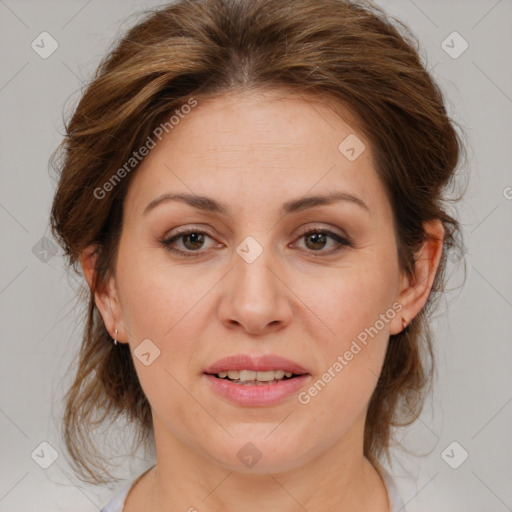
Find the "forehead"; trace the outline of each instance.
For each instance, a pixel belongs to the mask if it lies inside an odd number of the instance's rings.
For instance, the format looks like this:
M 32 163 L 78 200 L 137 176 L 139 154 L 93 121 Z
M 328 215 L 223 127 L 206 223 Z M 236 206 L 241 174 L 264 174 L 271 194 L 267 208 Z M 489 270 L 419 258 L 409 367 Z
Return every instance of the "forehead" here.
M 130 209 L 140 214 L 146 205 L 159 194 L 179 191 L 201 195 L 215 195 L 222 203 L 243 202 L 260 195 L 259 205 L 264 206 L 274 199 L 281 202 L 309 193 L 342 190 L 364 197 L 369 206 L 383 193 L 373 166 L 371 149 L 358 127 L 351 112 L 339 104 L 332 109 L 333 101 L 317 96 L 298 94 L 284 90 L 274 90 L 226 94 L 215 98 L 197 98 L 197 104 L 169 130 L 144 159 L 132 179 L 126 200 Z M 349 159 L 345 153 L 347 142 L 359 152 L 355 159 Z

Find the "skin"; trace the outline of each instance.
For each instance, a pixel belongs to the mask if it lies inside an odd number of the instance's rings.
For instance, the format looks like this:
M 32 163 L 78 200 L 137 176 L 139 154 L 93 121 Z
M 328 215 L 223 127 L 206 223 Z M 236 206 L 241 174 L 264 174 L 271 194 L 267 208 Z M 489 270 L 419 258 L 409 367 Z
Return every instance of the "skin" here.
M 363 434 L 368 404 L 379 375 L 390 335 L 402 331 L 402 318 L 409 322 L 426 303 L 441 256 L 443 228 L 437 220 L 425 225 L 433 238 L 424 243 L 413 280 L 399 270 L 392 209 L 373 165 L 371 147 L 363 135 L 343 119 L 318 98 L 279 90 L 239 93 L 201 102 L 146 157 L 132 179 L 124 205 L 124 222 L 116 265 L 107 292 L 95 294 L 96 304 L 111 335 L 134 350 L 147 337 L 160 349 L 160 356 L 147 367 L 134 357 L 137 374 L 152 408 L 157 464 L 132 487 L 124 512 L 173 510 L 232 511 L 362 510 L 380 512 L 389 511 L 386 489 L 376 470 L 363 455 Z M 404 308 L 305 406 L 295 396 L 268 407 L 239 407 L 212 392 L 202 372 L 221 357 L 241 353 L 278 354 L 302 364 L 311 375 L 306 391 L 350 346 L 359 333 L 376 322 L 395 303 Z M 205 195 L 228 205 L 229 215 L 207 213 L 179 202 L 165 202 L 143 215 L 144 208 L 156 197 L 167 192 Z M 279 211 L 284 201 L 335 191 L 353 194 L 365 202 L 369 210 L 345 200 L 281 216 Z M 202 244 L 186 237 L 178 238 L 173 247 L 200 255 L 188 258 L 169 252 L 158 240 L 171 237 L 180 226 L 209 231 Z M 332 252 L 339 245 L 331 237 L 322 242 L 302 235 L 309 228 L 328 229 L 350 239 L 354 245 Z M 350 134 L 355 134 L 367 147 L 355 161 L 349 161 L 337 147 Z M 248 264 L 235 250 L 248 235 L 257 240 L 264 252 L 253 262 Z M 263 454 L 261 460 L 251 468 L 244 467 L 236 453 L 249 441 Z M 82 254 L 82 267 L 91 284 L 95 266 L 91 246 Z

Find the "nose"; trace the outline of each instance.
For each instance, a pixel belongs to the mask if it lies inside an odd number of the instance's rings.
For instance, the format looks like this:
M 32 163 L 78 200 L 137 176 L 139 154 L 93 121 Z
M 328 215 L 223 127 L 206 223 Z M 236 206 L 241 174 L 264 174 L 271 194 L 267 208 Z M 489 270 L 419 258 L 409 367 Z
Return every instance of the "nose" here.
M 234 267 L 223 282 L 223 288 L 218 313 L 221 321 L 228 329 L 239 329 L 253 335 L 262 335 L 280 330 L 289 325 L 293 316 L 292 298 L 293 294 L 285 284 L 272 257 L 270 250 L 266 250 L 254 261 L 249 263 L 239 256 L 235 255 Z

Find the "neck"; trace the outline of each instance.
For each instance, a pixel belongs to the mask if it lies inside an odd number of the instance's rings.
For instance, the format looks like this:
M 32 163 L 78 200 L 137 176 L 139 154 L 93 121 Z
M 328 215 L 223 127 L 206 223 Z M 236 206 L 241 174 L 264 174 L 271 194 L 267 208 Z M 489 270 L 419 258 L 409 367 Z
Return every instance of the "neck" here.
M 157 464 L 148 474 L 145 503 L 151 505 L 144 509 L 153 512 L 176 510 L 211 512 L 222 512 L 242 509 L 247 512 L 295 512 L 299 510 L 334 510 L 341 511 L 364 510 L 368 512 L 389 512 L 389 507 L 386 489 L 377 471 L 363 455 L 362 439 L 350 433 L 338 443 L 302 464 L 287 470 L 278 472 L 267 471 L 262 464 L 258 464 L 249 472 L 241 472 L 222 465 L 178 440 L 155 418 L 154 424 Z M 356 433 L 362 429 L 353 429 Z

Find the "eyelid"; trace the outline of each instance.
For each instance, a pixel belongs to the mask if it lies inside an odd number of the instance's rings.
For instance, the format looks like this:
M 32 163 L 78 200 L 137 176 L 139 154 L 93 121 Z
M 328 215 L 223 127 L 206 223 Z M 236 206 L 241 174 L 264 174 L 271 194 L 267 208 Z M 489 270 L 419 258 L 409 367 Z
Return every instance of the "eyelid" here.
M 350 237 L 344 232 L 333 226 L 323 224 L 325 225 L 312 225 L 314 226 L 308 225 L 303 227 L 299 229 L 299 237 L 305 234 L 316 231 L 321 232 L 330 232 L 336 235 L 349 241 Z
M 186 226 L 181 226 L 173 230 L 168 234 L 167 234 L 162 238 L 166 239 L 171 238 L 177 235 L 182 234 L 186 234 L 192 232 L 198 232 L 207 234 L 212 237 L 213 237 L 212 233 L 206 228 L 202 226 L 188 225 Z

